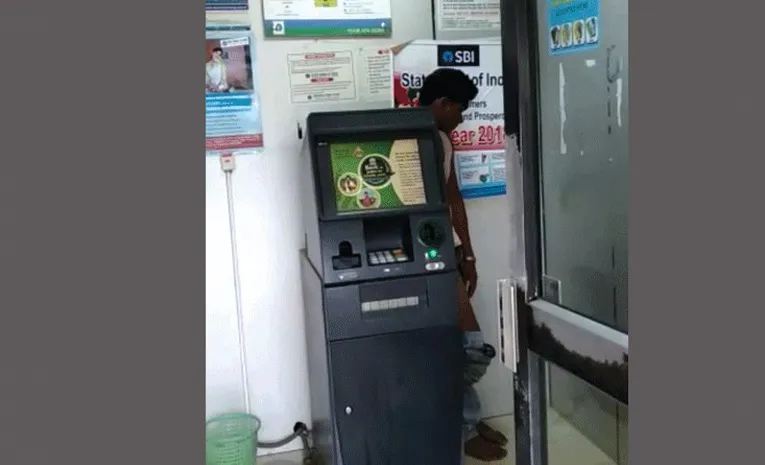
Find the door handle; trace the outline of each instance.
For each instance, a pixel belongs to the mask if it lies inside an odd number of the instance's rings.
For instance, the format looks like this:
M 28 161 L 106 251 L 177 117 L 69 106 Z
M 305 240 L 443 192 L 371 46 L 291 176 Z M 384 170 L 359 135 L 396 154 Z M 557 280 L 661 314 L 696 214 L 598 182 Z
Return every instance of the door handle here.
M 516 373 L 519 360 L 518 326 L 517 315 L 517 283 L 509 279 L 500 279 L 497 283 L 497 300 L 499 337 L 500 357 L 501 362 L 514 373 Z

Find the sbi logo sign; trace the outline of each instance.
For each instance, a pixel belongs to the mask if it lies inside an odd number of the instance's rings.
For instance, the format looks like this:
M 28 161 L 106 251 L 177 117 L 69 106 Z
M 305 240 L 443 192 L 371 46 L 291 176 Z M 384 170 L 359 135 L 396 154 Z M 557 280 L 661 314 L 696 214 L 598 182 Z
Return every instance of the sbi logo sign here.
M 480 66 L 480 47 L 477 45 L 438 45 L 438 66 L 455 67 L 465 67 Z

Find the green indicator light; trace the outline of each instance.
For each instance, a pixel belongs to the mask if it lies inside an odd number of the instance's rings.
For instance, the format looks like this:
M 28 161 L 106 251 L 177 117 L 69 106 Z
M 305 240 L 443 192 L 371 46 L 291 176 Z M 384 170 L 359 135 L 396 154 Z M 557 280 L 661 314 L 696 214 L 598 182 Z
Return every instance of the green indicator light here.
M 426 253 L 428 254 L 428 258 L 433 259 L 437 257 L 438 255 L 438 251 L 435 249 L 431 249 Z

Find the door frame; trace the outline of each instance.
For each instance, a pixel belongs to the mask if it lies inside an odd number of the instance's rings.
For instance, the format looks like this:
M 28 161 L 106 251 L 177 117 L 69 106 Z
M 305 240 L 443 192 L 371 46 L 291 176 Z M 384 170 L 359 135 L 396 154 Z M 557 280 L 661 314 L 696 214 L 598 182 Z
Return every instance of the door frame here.
M 508 194 L 523 198 L 523 250 L 525 257 L 525 276 L 511 280 L 515 302 L 508 302 L 514 306 L 513 343 L 501 345 L 514 347 L 513 363 L 509 365 L 513 371 L 517 465 L 547 465 L 547 428 L 546 424 L 547 392 L 546 362 L 550 362 L 628 406 L 628 335 L 576 313 L 541 299 L 543 257 L 540 136 L 538 30 L 535 0 L 501 0 L 502 48 L 504 84 L 504 101 L 507 135 L 518 134 L 522 186 L 508 186 Z M 572 347 L 588 349 L 576 351 Z

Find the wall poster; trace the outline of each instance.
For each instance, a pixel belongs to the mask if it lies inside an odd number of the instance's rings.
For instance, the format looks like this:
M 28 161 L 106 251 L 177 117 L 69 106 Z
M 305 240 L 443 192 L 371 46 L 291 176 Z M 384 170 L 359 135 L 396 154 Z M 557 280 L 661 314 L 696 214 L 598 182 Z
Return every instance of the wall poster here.
M 352 49 L 344 50 L 311 51 L 302 53 L 287 53 L 290 88 L 291 103 L 309 103 L 335 101 L 356 101 L 356 77 L 354 67 L 354 54 Z
M 426 76 L 439 67 L 451 67 L 460 69 L 470 76 L 480 91 L 463 116 L 464 122 L 450 135 L 455 149 L 455 166 L 460 189 L 465 198 L 475 198 L 506 194 L 505 116 L 504 112 L 501 43 L 497 41 L 472 41 L 459 43 L 432 41 L 415 41 L 400 49 L 394 59 L 394 98 L 396 107 L 417 106 L 419 91 Z
M 218 150 L 247 150 L 263 148 L 263 137 L 260 104 L 256 89 L 255 66 L 256 57 L 252 34 L 249 25 L 230 24 L 208 24 L 206 30 L 205 72 L 206 104 L 206 149 L 210 155 L 216 155 Z
M 310 37 L 314 38 L 325 37 L 390 37 L 392 31 L 391 18 L 391 0 L 263 0 L 264 33 L 266 37 Z
M 310 104 L 363 102 L 378 107 L 391 107 L 393 103 L 393 55 L 390 49 L 381 47 L 360 47 L 354 42 L 336 42 L 332 44 L 310 45 L 287 53 L 287 63 L 291 102 L 297 104 Z
M 596 48 L 599 43 L 599 0 L 547 0 L 548 36 L 549 50 L 552 55 L 558 55 Z

